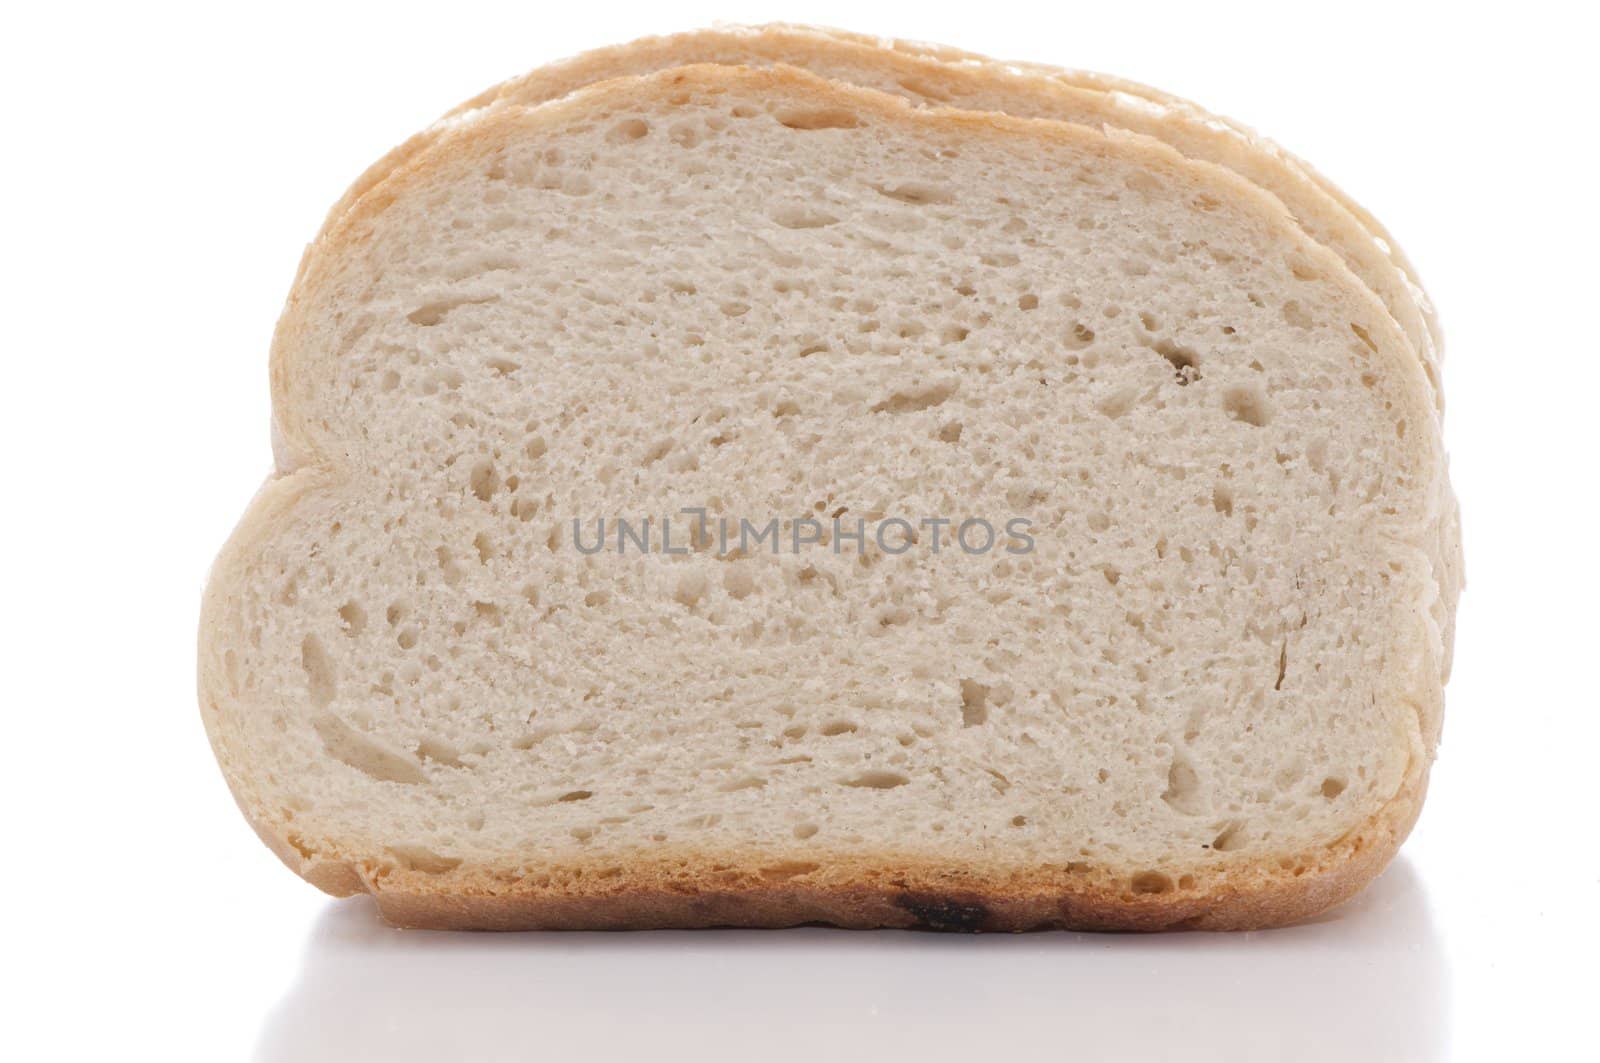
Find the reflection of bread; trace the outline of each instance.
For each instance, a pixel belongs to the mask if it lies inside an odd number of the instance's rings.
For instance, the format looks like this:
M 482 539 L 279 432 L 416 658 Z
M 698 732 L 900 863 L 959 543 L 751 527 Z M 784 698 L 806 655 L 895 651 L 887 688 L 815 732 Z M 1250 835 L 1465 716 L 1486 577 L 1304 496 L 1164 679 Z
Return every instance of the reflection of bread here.
M 282 473 L 264 488 L 217 564 L 206 600 L 201 649 L 202 708 L 239 803 L 280 857 L 329 892 L 372 891 L 392 920 L 427 926 L 635 926 L 823 922 L 965 928 L 1259 926 L 1301 918 L 1353 893 L 1387 861 L 1417 812 L 1437 732 L 1454 556 L 1438 420 L 1416 355 L 1380 300 L 1252 183 L 1136 135 L 975 112 L 932 111 L 792 70 L 694 66 L 600 84 L 533 108 L 508 103 L 443 130 L 361 194 L 309 251 L 275 341 L 273 384 Z M 842 548 L 587 554 L 575 548 L 571 520 L 672 514 L 687 506 L 757 522 L 815 516 L 1030 520 L 1032 551 L 971 554 L 928 526 L 907 553 Z
M 365 904 L 329 905 L 309 936 L 301 971 L 266 1023 L 255 1058 L 261 1063 L 314 1063 L 356 1058 L 505 1060 L 525 1058 L 530 1028 L 538 1030 L 540 1054 L 552 1059 L 759 1059 L 783 1062 L 826 1058 L 845 1042 L 854 1056 L 944 1061 L 1033 1056 L 1062 1040 L 1062 1019 L 1070 1019 L 1073 1058 L 1247 1063 L 1442 1060 L 1449 1009 L 1442 948 L 1416 875 L 1402 856 L 1363 895 L 1332 918 L 1266 935 L 1104 935 L 1091 942 L 1059 936 L 989 935 L 977 940 L 803 930 L 779 935 L 551 935 L 533 941 L 481 934 L 407 934 L 381 926 Z

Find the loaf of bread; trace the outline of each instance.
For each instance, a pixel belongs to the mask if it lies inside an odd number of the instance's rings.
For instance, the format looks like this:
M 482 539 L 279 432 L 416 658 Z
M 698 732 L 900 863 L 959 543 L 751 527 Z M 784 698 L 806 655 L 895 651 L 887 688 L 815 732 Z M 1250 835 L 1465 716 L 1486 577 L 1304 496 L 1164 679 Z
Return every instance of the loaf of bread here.
M 835 924 L 949 929 L 1263 927 L 1309 917 L 1357 891 L 1391 858 L 1419 811 L 1438 735 L 1460 569 L 1457 518 L 1445 471 L 1432 314 L 1392 241 L 1292 157 L 1181 102 L 1110 81 L 806 29 L 781 27 L 660 38 L 566 62 L 496 88 L 397 149 L 356 182 L 307 251 L 273 342 L 275 470 L 217 560 L 204 600 L 200 642 L 201 709 L 223 772 L 250 823 L 289 867 L 332 894 L 366 891 L 401 926 L 491 928 Z

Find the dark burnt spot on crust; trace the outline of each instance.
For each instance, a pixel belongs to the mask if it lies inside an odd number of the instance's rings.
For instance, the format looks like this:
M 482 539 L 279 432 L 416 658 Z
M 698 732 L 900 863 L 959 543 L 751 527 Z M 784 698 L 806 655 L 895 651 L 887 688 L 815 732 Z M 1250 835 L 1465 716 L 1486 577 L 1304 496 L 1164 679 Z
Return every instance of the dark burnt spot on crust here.
M 986 906 L 972 899 L 964 899 L 946 895 L 919 893 L 904 893 L 893 898 L 896 906 L 908 912 L 914 919 L 913 928 L 952 932 L 975 932 L 985 929 L 990 919 L 990 912 Z

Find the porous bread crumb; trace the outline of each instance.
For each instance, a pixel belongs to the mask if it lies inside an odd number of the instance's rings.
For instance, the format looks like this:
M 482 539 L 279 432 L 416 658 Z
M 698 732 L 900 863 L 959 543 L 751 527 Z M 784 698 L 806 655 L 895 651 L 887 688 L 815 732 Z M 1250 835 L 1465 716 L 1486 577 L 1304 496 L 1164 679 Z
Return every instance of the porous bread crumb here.
M 1045 122 L 913 111 L 884 97 L 783 71 L 692 68 L 601 86 L 535 109 L 509 108 L 446 137 L 388 180 L 311 255 L 280 332 L 274 381 L 285 455 L 308 485 L 289 506 L 252 512 L 214 574 L 202 644 L 203 703 L 218 754 L 245 809 L 304 858 L 348 862 L 380 893 L 382 876 L 633 864 L 691 852 L 796 869 L 902 857 L 971 870 L 1080 865 L 1121 881 L 1132 896 L 1203 890 L 1240 870 L 1284 867 L 1361 829 L 1425 771 L 1437 734 L 1446 485 L 1429 391 L 1405 340 L 1364 286 L 1248 185 L 1147 142 Z M 568 539 L 572 518 L 660 515 L 690 507 L 755 519 L 820 514 L 1029 518 L 1035 549 L 1023 555 L 966 552 L 584 555 Z

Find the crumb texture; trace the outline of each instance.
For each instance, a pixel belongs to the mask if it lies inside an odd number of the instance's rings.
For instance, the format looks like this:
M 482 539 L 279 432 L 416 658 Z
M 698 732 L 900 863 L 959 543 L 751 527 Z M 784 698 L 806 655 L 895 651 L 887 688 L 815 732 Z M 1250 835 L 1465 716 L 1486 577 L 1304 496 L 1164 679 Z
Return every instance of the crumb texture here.
M 758 27 L 725 27 L 643 39 L 626 45 L 595 50 L 503 82 L 452 111 L 443 121 L 379 161 L 335 208 L 334 218 L 395 167 L 462 118 L 493 107 L 537 105 L 607 79 L 642 75 L 687 64 L 712 63 L 746 66 L 788 65 L 849 84 L 892 94 L 918 106 L 996 112 L 1129 131 L 1161 140 L 1190 157 L 1230 169 L 1279 199 L 1307 235 L 1332 250 L 1381 299 L 1421 359 L 1439 409 L 1441 344 L 1427 296 L 1392 235 L 1315 170 L 1258 134 L 1178 98 L 1114 78 L 1038 65 L 1005 63 L 933 45 L 865 37 L 834 30 L 781 24 Z
M 342 865 L 381 896 L 386 880 L 445 894 L 580 867 L 588 884 L 681 861 L 801 897 L 844 865 L 954 866 L 971 874 L 1082 873 L 1132 905 L 1147 897 L 1200 898 L 1243 876 L 1303 874 L 1417 787 L 1436 741 L 1449 608 L 1450 510 L 1433 401 L 1413 348 L 1368 289 L 1251 185 L 1153 144 L 1064 125 L 928 112 L 793 72 L 697 67 L 612 82 L 539 107 L 505 106 L 458 126 L 372 190 L 310 253 L 278 335 L 273 378 L 285 473 L 265 489 L 214 571 L 202 633 L 202 702 L 218 756 L 246 812 L 303 873 Z M 783 544 L 725 549 L 678 514 L 780 522 Z M 835 521 L 912 521 L 899 553 L 835 538 Z M 969 923 L 984 903 L 932 893 L 920 922 Z M 616 551 L 615 520 L 650 516 L 655 549 Z M 1001 533 L 994 549 L 973 554 L 956 537 L 965 518 L 985 518 Z M 1011 519 L 1027 520 L 1032 550 L 1005 550 Z M 791 550 L 798 519 L 817 521 L 819 541 Z M 662 516 L 673 515 L 673 554 L 659 548 Z M 589 553 L 600 518 L 610 525 L 608 549 Z

